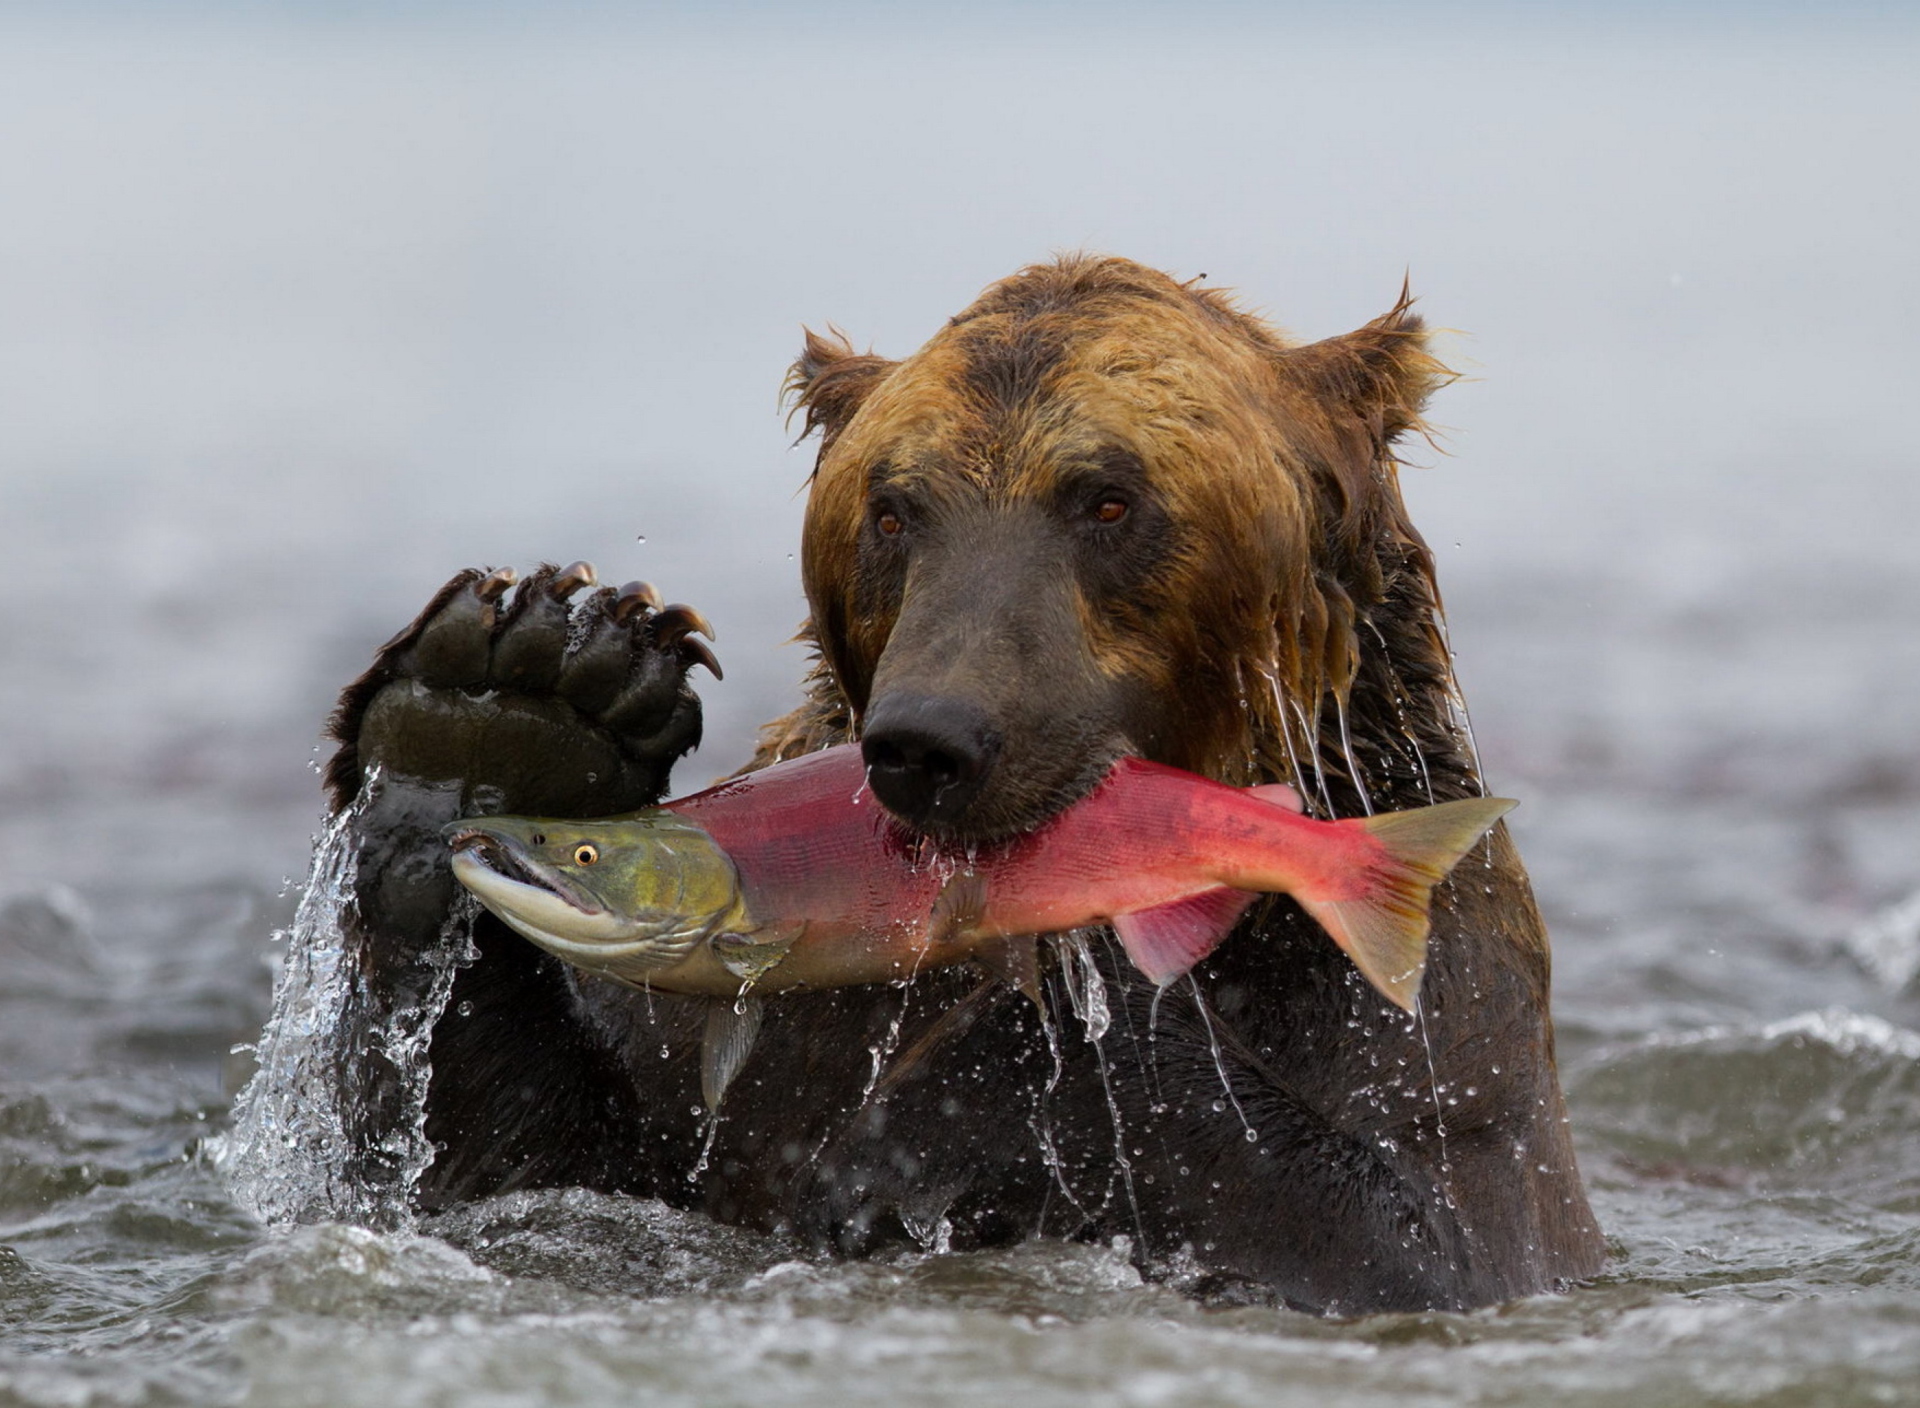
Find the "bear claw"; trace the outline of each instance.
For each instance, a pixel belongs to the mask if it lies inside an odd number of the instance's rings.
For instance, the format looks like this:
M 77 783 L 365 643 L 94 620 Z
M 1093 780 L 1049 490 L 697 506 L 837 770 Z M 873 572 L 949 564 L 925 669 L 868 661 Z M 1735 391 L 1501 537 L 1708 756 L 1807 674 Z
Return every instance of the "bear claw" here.
M 663 599 L 651 583 L 643 581 L 632 581 L 620 588 L 612 606 L 612 613 L 615 620 L 625 622 L 636 613 L 644 610 L 657 612 L 662 609 Z
M 675 603 L 659 608 L 652 624 L 657 638 L 664 645 L 676 644 L 694 630 L 717 642 L 717 634 L 703 613 L 685 603 Z
M 518 581 L 517 571 L 510 567 L 502 567 L 488 573 L 478 581 L 474 588 L 474 594 L 487 603 L 496 602 Z
M 592 563 L 584 560 L 577 560 L 559 571 L 549 585 L 549 590 L 555 598 L 563 600 L 571 597 L 580 590 L 597 585 L 597 571 Z
M 681 655 L 692 663 L 697 663 L 706 667 L 717 681 L 724 678 L 720 663 L 711 648 L 704 642 L 689 636 L 678 644 Z

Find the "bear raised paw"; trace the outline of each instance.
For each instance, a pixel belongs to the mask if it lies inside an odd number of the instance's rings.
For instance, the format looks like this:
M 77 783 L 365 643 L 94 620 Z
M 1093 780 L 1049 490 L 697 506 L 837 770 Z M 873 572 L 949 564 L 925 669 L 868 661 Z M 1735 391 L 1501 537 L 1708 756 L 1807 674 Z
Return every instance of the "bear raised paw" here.
M 563 568 L 545 564 L 517 584 L 513 569 L 461 571 L 437 591 L 416 619 L 379 649 L 369 670 L 344 690 L 328 731 L 340 744 L 325 773 L 333 809 L 346 810 L 355 870 L 354 899 L 344 923 L 362 983 L 348 1024 L 371 1032 L 393 1028 L 395 1014 L 420 1001 L 432 983 L 457 893 L 441 828 L 463 815 L 509 812 L 588 817 L 636 810 L 663 798 L 672 767 L 701 737 L 701 709 L 685 675 L 697 663 L 719 676 L 720 664 L 700 636 L 715 632 L 697 608 L 663 602 L 647 582 L 597 589 L 592 565 L 580 561 Z M 418 1189 L 424 1202 L 540 1182 L 619 1183 L 606 1172 L 602 1142 L 623 1140 L 639 1117 L 601 1045 L 583 1029 L 568 976 L 485 914 L 473 925 L 477 957 L 458 971 L 444 1017 L 432 1029 L 430 1057 L 437 1072 L 426 1108 L 427 1137 L 443 1151 Z M 355 1068 L 343 1073 L 362 1179 L 379 1186 L 404 1177 L 401 1127 L 413 1117 L 394 1062 L 378 1041 L 347 1042 Z M 463 1154 L 485 1149 L 488 1168 L 476 1171 Z M 541 1067 L 512 1058 L 538 1049 L 549 1058 Z

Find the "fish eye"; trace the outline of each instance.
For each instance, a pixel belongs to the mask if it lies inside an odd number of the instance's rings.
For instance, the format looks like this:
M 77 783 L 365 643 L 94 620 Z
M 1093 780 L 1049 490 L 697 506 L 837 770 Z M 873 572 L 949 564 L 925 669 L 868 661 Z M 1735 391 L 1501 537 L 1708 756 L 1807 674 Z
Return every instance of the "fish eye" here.
M 590 843 L 580 843 L 573 851 L 572 858 L 575 863 L 582 866 L 591 866 L 599 860 L 599 852 L 596 846 Z

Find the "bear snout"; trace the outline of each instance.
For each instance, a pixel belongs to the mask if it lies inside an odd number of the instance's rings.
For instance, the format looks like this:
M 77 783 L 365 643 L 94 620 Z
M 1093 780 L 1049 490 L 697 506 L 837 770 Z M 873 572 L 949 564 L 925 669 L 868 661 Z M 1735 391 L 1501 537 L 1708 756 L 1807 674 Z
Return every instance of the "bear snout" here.
M 887 809 L 916 828 L 950 827 L 958 823 L 979 795 L 1001 750 L 1001 739 L 985 709 L 966 699 L 894 692 L 877 701 L 868 718 L 861 740 L 871 789 Z

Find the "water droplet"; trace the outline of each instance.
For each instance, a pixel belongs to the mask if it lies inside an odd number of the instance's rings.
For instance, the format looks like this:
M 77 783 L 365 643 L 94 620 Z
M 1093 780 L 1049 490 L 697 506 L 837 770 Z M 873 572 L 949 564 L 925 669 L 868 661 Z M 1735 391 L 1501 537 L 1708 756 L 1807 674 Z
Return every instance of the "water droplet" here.
M 1258 1136 L 1257 1131 L 1251 1128 L 1247 1128 L 1244 1132 L 1246 1141 L 1252 1143 L 1257 1142 Z
M 474 1004 L 469 1000 L 462 1000 L 457 1006 L 456 1010 L 458 1015 L 463 1018 L 472 1017 L 474 1010 Z

